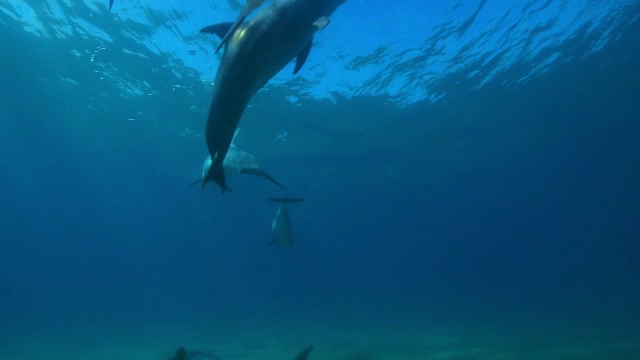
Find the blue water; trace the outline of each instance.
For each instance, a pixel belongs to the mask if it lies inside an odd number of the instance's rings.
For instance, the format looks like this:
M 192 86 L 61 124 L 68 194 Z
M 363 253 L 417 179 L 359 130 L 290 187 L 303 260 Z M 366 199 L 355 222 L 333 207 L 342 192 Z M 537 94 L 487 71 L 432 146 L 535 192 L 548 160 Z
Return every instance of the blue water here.
M 291 359 L 308 344 L 317 345 L 310 359 L 640 359 L 640 346 L 640 86 L 640 1 L 462 1 L 457 4 L 350 0 L 335 12 L 330 25 L 318 34 L 308 62 L 296 77 L 288 66 L 254 97 L 242 120 L 238 145 L 255 155 L 263 168 L 305 201 L 289 205 L 293 226 L 294 247 L 267 246 L 277 205 L 265 198 L 283 195 L 280 189 L 258 178 L 236 174 L 228 180 L 234 192 L 222 194 L 214 185 L 202 190 L 184 187 L 199 177 L 206 150 L 202 135 L 218 58 L 212 53 L 217 40 L 196 34 L 201 26 L 234 18 L 242 2 L 117 1 L 109 14 L 106 2 L 6 1 L 0 1 L 0 354 L 0 359 L 166 359 L 181 345 L 219 353 L 225 359 Z

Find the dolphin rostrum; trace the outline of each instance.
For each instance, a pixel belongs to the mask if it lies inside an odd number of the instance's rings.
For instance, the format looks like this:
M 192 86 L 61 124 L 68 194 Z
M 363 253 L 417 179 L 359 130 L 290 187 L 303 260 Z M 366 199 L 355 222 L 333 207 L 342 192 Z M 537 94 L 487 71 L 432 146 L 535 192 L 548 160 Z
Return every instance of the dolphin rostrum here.
M 216 34 L 222 38 L 230 31 L 215 79 L 205 134 L 208 150 L 212 158 L 212 164 L 202 183 L 203 188 L 208 182 L 213 181 L 221 187 L 223 192 L 227 190 L 223 166 L 223 162 L 229 149 L 234 132 L 252 96 L 293 59 L 297 58 L 294 74 L 303 66 L 309 54 L 314 34 L 328 25 L 329 21 L 328 17 L 347 0 L 273 0 L 270 4 L 261 10 L 256 17 L 240 25 L 233 31 L 234 23 L 222 23 L 202 28 L 200 32 Z
M 283 198 L 268 198 L 269 201 L 277 202 L 281 203 L 276 213 L 276 215 L 272 224 L 273 239 L 267 243 L 270 245 L 277 243 L 282 243 L 288 245 L 292 245 L 292 228 L 287 206 L 288 203 L 301 202 L 305 200 L 302 198 L 290 198 L 287 197 Z
M 235 173 L 252 175 L 264 178 L 270 181 L 284 190 L 288 191 L 286 187 L 260 168 L 255 157 L 251 154 L 238 148 L 235 144 L 236 137 L 241 128 L 237 128 L 228 152 L 223 162 L 223 167 L 226 174 L 231 174 Z M 202 171 L 202 177 L 186 187 L 194 186 L 202 181 L 211 167 L 212 161 L 211 156 L 207 156 L 203 164 Z

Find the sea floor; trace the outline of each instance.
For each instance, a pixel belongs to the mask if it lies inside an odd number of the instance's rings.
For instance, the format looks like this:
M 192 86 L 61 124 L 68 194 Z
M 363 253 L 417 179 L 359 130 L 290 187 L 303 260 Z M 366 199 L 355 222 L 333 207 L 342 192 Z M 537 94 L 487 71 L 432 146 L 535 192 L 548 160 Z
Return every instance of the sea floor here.
M 158 327 L 142 329 L 125 328 L 108 330 L 100 329 L 46 331 L 25 335 L 4 337 L 0 341 L 0 359 L 23 360 L 105 360 L 109 359 L 128 360 L 165 360 L 172 356 L 178 347 L 213 353 L 225 360 L 291 360 L 308 345 L 315 345 L 309 360 L 414 360 L 445 359 L 464 360 L 477 359 L 488 360 L 571 359 L 600 360 L 611 359 L 640 360 L 640 343 L 631 341 L 599 340 L 592 338 L 571 337 L 571 330 L 545 334 L 492 332 L 476 327 L 472 329 L 438 329 L 422 330 L 369 326 L 345 328 L 328 326 L 317 328 L 301 326 L 282 326 L 277 329 L 252 327 L 228 329 L 193 329 L 172 326 L 164 328 Z

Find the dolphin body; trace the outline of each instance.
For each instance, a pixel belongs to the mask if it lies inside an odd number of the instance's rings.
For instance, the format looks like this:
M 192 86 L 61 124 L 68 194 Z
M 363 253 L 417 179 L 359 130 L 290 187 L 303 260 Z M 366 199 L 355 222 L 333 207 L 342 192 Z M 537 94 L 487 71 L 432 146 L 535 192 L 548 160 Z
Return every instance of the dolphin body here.
M 208 150 L 212 158 L 212 165 L 202 181 L 202 188 L 212 180 L 221 187 L 223 192 L 227 190 L 223 162 L 229 149 L 236 127 L 252 96 L 293 59 L 296 58 L 294 74 L 298 72 L 304 64 L 310 52 L 314 34 L 328 25 L 328 18 L 345 0 L 273 0 L 270 4 L 262 9 L 253 19 L 234 28 L 234 23 L 222 23 L 202 28 L 201 32 L 215 34 L 224 39 L 225 35 L 230 32 L 215 79 L 205 134 Z
M 282 243 L 290 246 L 293 244 L 292 237 L 292 228 L 287 206 L 288 203 L 301 202 L 305 200 L 302 198 L 290 198 L 287 197 L 283 198 L 268 198 L 269 201 L 277 202 L 281 204 L 278 209 L 272 225 L 273 239 L 267 243 L 270 245 L 277 243 Z
M 227 155 L 223 162 L 223 166 L 225 173 L 229 174 L 236 173 L 253 175 L 267 179 L 284 190 L 288 191 L 286 187 L 260 168 L 255 157 L 251 154 L 238 148 L 234 143 L 240 128 L 238 128 L 235 133 Z M 203 181 L 212 164 L 211 156 L 209 155 L 204 161 L 202 169 L 202 177 L 189 185 L 187 187 L 193 186 Z M 226 190 L 230 190 L 228 186 Z
M 197 351 L 187 351 L 182 347 L 177 350 L 175 355 L 167 360 L 222 360 L 221 358 L 215 355 Z M 309 353 L 313 350 L 313 346 L 307 346 L 294 360 L 308 360 Z

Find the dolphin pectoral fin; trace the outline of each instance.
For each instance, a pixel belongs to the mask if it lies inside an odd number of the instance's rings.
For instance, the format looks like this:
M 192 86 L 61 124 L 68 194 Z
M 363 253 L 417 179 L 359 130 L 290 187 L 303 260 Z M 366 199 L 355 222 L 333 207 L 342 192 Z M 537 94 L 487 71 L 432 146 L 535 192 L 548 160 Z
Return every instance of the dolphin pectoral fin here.
M 231 36 L 237 29 L 242 23 L 246 17 L 246 15 L 242 14 L 242 15 L 238 17 L 234 23 L 230 26 L 223 36 L 220 36 L 222 40 L 221 41 L 218 45 L 215 50 L 216 54 L 229 40 Z
M 296 360 L 307 360 L 310 352 L 313 350 L 313 346 L 309 346 L 300 353 L 295 359 Z
M 238 134 L 241 128 L 239 127 L 237 127 L 234 133 L 231 143 L 233 145 Z
M 318 19 L 313 23 L 313 27 L 318 31 L 323 29 L 330 23 L 330 19 L 326 16 L 324 16 Z
M 204 178 L 201 178 L 197 180 L 186 186 L 186 188 L 189 188 L 194 186 L 198 184 L 203 181 Z
M 202 33 L 214 34 L 223 39 L 228 32 L 229 32 L 232 27 L 234 23 L 230 22 L 223 22 L 225 23 L 220 23 L 208 26 L 201 28 L 199 32 Z
M 256 176 L 264 178 L 270 181 L 274 184 L 286 191 L 288 191 L 288 189 L 268 174 L 262 170 L 258 168 L 243 168 L 238 171 L 242 174 L 247 174 Z
M 255 9 L 261 5 L 265 0 L 247 0 L 247 1 L 242 10 L 241 13 L 236 20 L 226 32 L 224 36 L 221 36 L 222 39 L 220 43 L 215 50 L 216 54 L 228 41 L 231 36 L 244 21 L 249 14 Z
M 302 68 L 306 61 L 309 55 L 312 45 L 313 41 L 313 37 L 302 51 L 297 55 L 295 67 L 293 73 L 294 75 L 298 73 L 298 71 Z
M 114 0 L 110 0 L 109 3 L 109 11 L 111 11 L 113 4 Z

